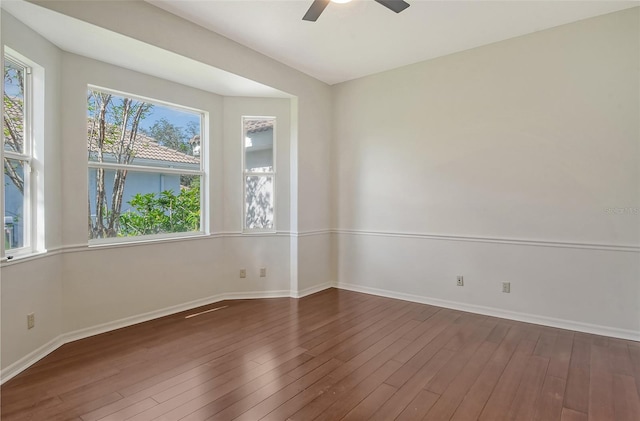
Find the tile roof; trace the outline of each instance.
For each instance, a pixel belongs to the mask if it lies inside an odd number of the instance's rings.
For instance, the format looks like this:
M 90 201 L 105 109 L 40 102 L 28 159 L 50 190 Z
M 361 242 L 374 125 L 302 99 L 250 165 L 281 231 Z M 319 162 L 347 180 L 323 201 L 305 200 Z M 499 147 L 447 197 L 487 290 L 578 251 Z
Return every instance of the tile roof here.
M 199 164 L 200 162 L 198 158 L 172 149 L 158 144 L 154 139 L 143 134 L 138 134 L 134 144 L 135 157 L 141 159 L 188 164 Z M 12 102 L 8 101 L 5 104 L 4 112 L 11 118 L 21 122 L 23 118 L 23 110 L 17 106 L 14 106 Z M 87 147 L 90 152 L 97 152 L 97 143 L 94 135 Z M 19 144 L 22 144 L 23 132 L 19 130 L 17 134 Z M 88 131 L 88 135 L 91 130 L 91 123 L 89 120 Z M 111 152 L 107 146 L 107 152 Z
M 200 160 L 196 157 L 189 155 L 161 145 L 152 138 L 142 134 L 137 134 L 133 147 L 135 158 L 159 161 L 189 164 L 199 164 Z M 87 128 L 90 139 L 88 147 L 89 152 L 97 152 L 97 142 L 96 135 L 91 136 L 91 122 L 90 120 Z M 113 145 L 106 145 L 105 152 L 109 153 L 113 151 Z
M 12 101 L 4 101 L 4 113 L 8 115 L 9 119 L 18 123 L 14 126 L 20 130 L 15 130 L 16 141 L 19 145 L 23 144 L 23 119 L 22 101 L 20 98 L 10 97 Z
M 274 119 L 261 120 L 256 120 L 246 119 L 244 125 L 245 123 L 245 129 L 247 133 L 254 133 L 259 132 L 266 131 L 273 128 Z
M 133 146 L 134 153 L 135 158 L 178 163 L 195 164 L 199 164 L 199 159 L 193 156 L 185 154 L 167 147 L 160 145 L 153 139 L 144 135 L 138 135 Z M 95 138 L 92 138 L 92 140 L 88 147 L 91 152 L 97 152 L 97 147 Z M 112 152 L 112 148 L 106 147 L 106 152 Z

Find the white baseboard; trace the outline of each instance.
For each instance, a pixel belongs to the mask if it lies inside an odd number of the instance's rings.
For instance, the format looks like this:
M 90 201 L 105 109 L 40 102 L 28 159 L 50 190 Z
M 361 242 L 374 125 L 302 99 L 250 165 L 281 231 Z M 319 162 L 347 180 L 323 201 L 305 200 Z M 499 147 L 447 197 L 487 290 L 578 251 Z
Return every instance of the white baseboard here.
M 35 363 L 48 355 L 57 349 L 65 343 L 62 335 L 60 335 L 38 348 L 2 370 L 0 374 L 0 384 L 3 384 L 23 371 Z
M 137 315 L 128 317 L 111 322 L 104 323 L 94 326 L 73 331 L 62 335 L 63 343 L 67 343 L 126 327 L 184 311 L 211 304 L 221 301 L 227 298 L 225 293 L 216 295 L 192 301 Z
M 224 299 L 229 299 L 238 300 L 249 299 L 272 298 L 276 298 L 289 297 L 291 291 L 287 290 L 276 290 L 272 291 L 254 291 L 242 292 L 224 293 Z
M 146 313 L 66 333 L 58 336 L 2 370 L 0 374 L 0 384 L 3 384 L 63 345 L 70 342 L 177 313 L 229 299 L 237 300 L 242 299 L 273 298 L 287 297 L 300 298 L 334 287 L 347 290 L 426 304 L 463 311 L 565 329 L 636 341 L 640 341 L 640 332 L 541 316 L 464 303 L 450 301 L 346 283 L 327 282 L 297 291 L 280 290 L 231 293 L 224 293 Z
M 290 293 L 287 289 L 278 291 L 268 291 L 233 293 L 224 293 L 153 311 L 77 330 L 60 335 L 7 367 L 0 371 L 0 384 L 3 384 L 63 345 L 67 343 L 155 319 L 228 299 L 249 299 L 262 298 L 289 297 Z
M 346 283 L 338 283 L 337 288 L 341 289 L 415 302 L 462 311 L 502 318 L 512 320 L 570 330 L 617 338 L 635 341 L 640 341 L 640 332 L 631 330 L 622 329 L 606 326 L 590 324 L 568 320 L 517 312 L 490 307 L 481 306 L 427 297 L 364 286 Z
M 300 298 L 322 291 L 336 286 L 335 282 L 325 282 L 325 283 L 306 288 L 302 290 L 295 291 L 291 291 L 290 297 L 294 298 Z
M 329 282 L 308 288 L 294 293 L 288 290 L 258 291 L 224 293 L 192 301 L 137 315 L 62 334 L 0 371 L 0 385 L 14 377 L 64 344 L 151 320 L 225 300 L 233 300 L 289 297 L 300 298 L 323 290 L 335 286 L 334 282 Z

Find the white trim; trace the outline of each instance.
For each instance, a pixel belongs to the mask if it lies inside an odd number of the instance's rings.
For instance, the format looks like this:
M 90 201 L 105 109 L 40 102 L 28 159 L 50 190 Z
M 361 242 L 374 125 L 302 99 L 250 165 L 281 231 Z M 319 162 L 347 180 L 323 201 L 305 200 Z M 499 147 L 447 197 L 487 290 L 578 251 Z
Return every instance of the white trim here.
M 0 372 L 0 384 L 4 383 L 17 375 L 64 344 L 96 335 L 207 305 L 213 304 L 225 300 L 233 300 L 288 297 L 299 298 L 319 292 L 329 288 L 335 287 L 340 289 L 426 304 L 468 312 L 541 325 L 636 341 L 640 341 L 640 331 L 635 331 L 529 314 L 470 304 L 450 301 L 345 283 L 328 282 L 297 291 L 278 290 L 272 291 L 258 291 L 222 293 L 216 295 L 113 321 L 59 335 L 47 343 L 13 363 Z M 53 253 L 61 253 L 60 248 Z
M 465 303 L 438 299 L 434 298 L 392 291 L 371 287 L 339 282 L 336 288 L 352 291 L 425 304 L 462 311 L 529 323 L 588 333 L 605 336 L 635 341 L 640 341 L 640 331 L 636 331 L 606 326 L 585 323 L 569 320 L 536 315 Z
M 243 115 L 241 118 L 241 130 L 242 134 L 241 141 L 242 149 L 241 147 L 242 191 L 242 232 L 246 234 L 261 233 L 272 233 L 277 232 L 277 224 L 276 215 L 277 211 L 276 202 L 277 197 L 276 182 L 276 178 L 277 168 L 276 164 L 277 156 L 277 116 L 253 116 Z M 246 151 L 245 140 L 247 136 L 245 128 L 247 120 L 273 120 L 272 133 L 272 171 L 268 172 L 257 172 L 247 171 L 246 166 Z M 246 228 L 246 177 L 272 177 L 272 197 L 271 204 L 273 209 L 272 228 Z
M 541 240 L 489 237 L 421 233 L 395 232 L 375 231 L 355 230 L 337 229 L 332 231 L 337 234 L 354 235 L 409 238 L 452 241 L 459 241 L 493 243 L 530 246 L 564 248 L 587 249 L 609 251 L 631 252 L 640 253 L 640 245 L 610 244 L 606 244 L 575 242 L 547 241 Z
M 18 254 L 9 254 L 3 257 L 1 261 L 2 267 L 9 266 L 12 264 L 25 262 L 38 259 L 44 257 L 49 257 L 60 253 L 51 253 L 46 250 L 42 251 L 31 252 Z
M 260 291 L 229 293 L 224 293 L 148 312 L 138 315 L 132 316 L 59 335 L 44 345 L 35 350 L 0 371 L 0 384 L 6 382 L 31 366 L 64 344 L 100 334 L 159 318 L 222 301 L 231 299 L 235 300 L 265 298 L 281 298 L 290 296 L 289 290 L 278 290 L 274 291 Z
M 3 151 L 4 155 L 4 158 L 6 158 L 19 161 L 24 161 L 28 164 L 31 165 L 32 158 L 33 157 L 24 153 L 17 153 L 9 150 L 5 150 Z
M 224 237 L 259 237 L 264 236 L 268 237 L 270 236 L 275 237 L 279 236 L 284 237 L 288 237 L 292 236 L 292 233 L 288 231 L 283 231 L 261 230 L 257 229 L 255 230 L 251 230 L 239 232 L 226 232 L 222 233 Z
M 161 309 L 148 312 L 138 315 L 123 318 L 115 321 L 103 323 L 98 325 L 73 331 L 62 335 L 64 343 L 68 343 L 107 332 L 141 323 L 203 306 L 212 304 L 226 299 L 226 294 L 217 294 L 217 295 L 195 300 L 185 303 L 171 306 Z
M 119 170 L 124 170 L 133 172 L 137 172 L 157 174 L 188 175 L 193 175 L 202 177 L 205 175 L 204 171 L 184 168 L 179 167 L 180 164 L 189 165 L 182 163 L 168 163 L 174 166 L 171 167 L 167 166 L 166 167 L 156 166 L 146 166 L 131 164 L 121 164 L 108 162 L 88 161 L 88 168 L 94 169 Z
M 296 291 L 292 290 L 289 297 L 296 298 L 301 298 L 327 289 L 336 287 L 336 283 L 332 281 L 326 282 L 318 285 L 306 288 L 305 289 Z
M 157 242 L 162 242 L 163 240 L 180 239 L 187 239 L 201 237 L 208 237 L 208 235 L 201 231 L 194 231 L 190 232 L 178 232 L 149 235 L 134 236 L 120 237 L 106 238 L 90 239 L 88 243 L 89 247 L 92 248 L 96 247 L 98 248 L 116 245 Z
M 231 232 L 218 232 L 207 234 L 182 235 L 177 237 L 170 237 L 130 241 L 126 242 L 98 244 L 93 243 L 89 244 L 77 244 L 50 248 L 45 251 L 38 252 L 10 259 L 3 258 L 0 262 L 0 267 L 3 267 L 26 262 L 42 258 L 51 257 L 60 254 L 94 251 L 125 247 L 134 247 L 197 240 L 202 240 L 222 238 L 251 237 L 294 237 L 297 235 L 286 231 L 279 231 L 277 232 L 259 232 L 253 233 Z
M 124 243 L 94 244 L 79 244 L 50 248 L 44 251 L 22 256 L 9 260 L 4 257 L 0 263 L 1 267 L 22 263 L 63 253 L 80 252 L 99 250 L 122 247 L 130 247 L 195 240 L 202 240 L 215 238 L 254 237 L 287 237 L 296 238 L 332 234 L 358 235 L 388 237 L 454 241 L 460 241 L 542 247 L 565 248 L 625 252 L 640 253 L 640 246 L 569 242 L 544 241 L 524 239 L 497 238 L 448 235 L 413 233 L 334 229 L 326 229 L 322 230 L 312 230 L 296 232 L 285 231 L 265 232 L 251 232 L 233 231 L 213 232 L 209 234 L 196 234 L 192 236 L 183 235 L 177 238 L 161 238 L 129 241 Z
M 326 235 L 334 233 L 334 231 L 329 229 L 324 229 L 326 230 L 316 230 L 300 231 L 294 235 L 298 237 L 314 236 L 321 235 Z
M 38 64 L 14 50 L 5 46 L 3 52 L 3 66 L 8 62 L 17 67 L 22 68 L 24 72 L 23 81 L 23 134 L 23 152 L 14 152 L 3 149 L 0 157 L 23 162 L 23 185 L 22 200 L 23 204 L 22 215 L 22 240 L 23 246 L 17 249 L 4 249 L 4 233 L 2 243 L 2 258 L 8 260 L 17 257 L 30 255 L 38 252 L 38 237 L 44 228 L 38 225 L 38 185 L 37 172 L 35 168 L 36 158 L 36 133 L 34 129 L 35 120 L 34 105 L 36 98 L 34 92 L 34 82 L 33 77 L 34 69 L 41 68 Z M 4 202 L 5 188 L 0 188 L 2 195 L 1 200 L 3 200 L 2 215 L 5 213 Z M 4 96 L 4 81 L 1 89 Z M 2 137 L 4 144 L 4 133 Z
M 290 293 L 289 290 L 275 290 L 273 291 L 259 291 L 237 292 L 231 292 L 223 294 L 225 299 L 236 300 L 258 299 L 269 298 L 278 298 L 289 297 Z
M 62 334 L 58 336 L 18 360 L 0 371 L 0 384 L 3 384 L 19 374 L 60 347 L 65 344 Z

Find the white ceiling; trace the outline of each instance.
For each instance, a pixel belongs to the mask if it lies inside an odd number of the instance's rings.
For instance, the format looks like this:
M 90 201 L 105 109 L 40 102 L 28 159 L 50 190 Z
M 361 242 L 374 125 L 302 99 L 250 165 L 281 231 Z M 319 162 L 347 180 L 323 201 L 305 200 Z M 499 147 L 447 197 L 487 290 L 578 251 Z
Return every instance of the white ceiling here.
M 63 50 L 185 85 L 227 96 L 290 97 L 291 95 L 254 81 L 137 40 L 21 0 L 1 0 L 2 8 Z
M 400 14 L 396 14 L 372 0 L 356 0 L 346 4 L 330 3 L 316 23 L 300 20 L 313 0 L 263 0 L 259 1 L 241 0 L 145 0 L 150 3 L 227 37 L 329 84 L 333 84 L 406 65 L 507 39 L 587 18 L 639 5 L 639 1 L 480 1 L 443 1 L 407 0 L 411 6 Z

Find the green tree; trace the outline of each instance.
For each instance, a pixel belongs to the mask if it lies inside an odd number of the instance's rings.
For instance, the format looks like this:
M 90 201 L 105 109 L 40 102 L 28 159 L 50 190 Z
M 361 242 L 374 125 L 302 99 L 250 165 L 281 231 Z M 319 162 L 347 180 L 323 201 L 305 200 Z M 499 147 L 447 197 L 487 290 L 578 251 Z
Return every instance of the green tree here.
M 138 135 L 139 122 L 144 119 L 152 108 L 151 104 L 128 98 L 119 98 L 107 93 L 91 90 L 88 94 L 88 109 L 90 114 L 89 137 L 90 146 L 89 151 L 90 158 L 98 162 L 108 161 L 126 165 L 131 164 L 135 157 L 135 145 Z M 104 168 L 97 168 L 96 173 L 96 200 L 95 219 L 91 218 L 90 200 L 88 200 L 89 208 L 89 219 L 88 219 L 90 238 L 104 238 L 115 237 L 118 232 L 125 184 L 128 171 L 124 169 L 115 170 L 112 193 L 109 201 L 107 197 L 105 183 L 105 172 Z
M 119 218 L 121 236 L 135 236 L 179 232 L 191 232 L 200 230 L 200 193 L 199 178 L 195 178 L 191 188 L 185 188 L 177 195 L 172 191 L 164 191 L 159 194 L 152 193 L 144 194 L 137 194 L 128 202 L 133 209 L 121 214 Z
M 191 148 L 188 141 L 190 137 L 188 132 L 182 128 L 170 123 L 166 118 L 162 118 L 155 122 L 146 132 L 147 135 L 153 138 L 161 145 L 186 154 L 191 154 Z M 189 133 L 191 130 L 189 127 L 188 129 Z

